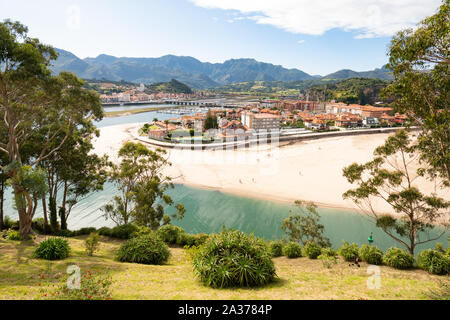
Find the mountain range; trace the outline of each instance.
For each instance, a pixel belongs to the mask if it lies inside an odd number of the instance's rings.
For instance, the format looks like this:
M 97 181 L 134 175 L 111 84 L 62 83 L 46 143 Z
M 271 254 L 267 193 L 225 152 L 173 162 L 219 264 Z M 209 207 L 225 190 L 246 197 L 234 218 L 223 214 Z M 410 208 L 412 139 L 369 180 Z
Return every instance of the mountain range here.
M 56 49 L 59 54 L 58 59 L 53 62 L 52 71 L 57 74 L 62 71 L 68 71 L 73 72 L 83 79 L 92 79 L 118 81 L 122 80 L 130 82 L 150 84 L 161 82 L 166 82 L 176 79 L 196 89 L 211 88 L 233 83 L 252 81 L 287 81 L 321 79 L 344 79 L 358 77 L 378 78 L 383 80 L 390 79 L 388 71 L 384 68 L 366 72 L 357 72 L 350 70 L 342 70 L 324 77 L 310 75 L 298 69 L 289 69 L 268 63 L 259 62 L 254 59 L 233 59 L 220 63 L 208 63 L 202 62 L 192 57 L 168 55 L 158 58 L 138 58 L 118 57 L 102 54 L 94 58 L 81 59 L 69 52 L 61 49 Z

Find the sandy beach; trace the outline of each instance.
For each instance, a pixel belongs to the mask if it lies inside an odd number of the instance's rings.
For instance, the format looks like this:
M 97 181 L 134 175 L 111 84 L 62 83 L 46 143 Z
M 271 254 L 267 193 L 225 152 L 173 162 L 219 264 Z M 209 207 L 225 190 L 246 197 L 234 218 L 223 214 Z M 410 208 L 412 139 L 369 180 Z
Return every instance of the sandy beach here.
M 166 170 L 166 174 L 174 178 L 174 182 L 191 186 L 219 190 L 223 192 L 281 202 L 292 203 L 296 200 L 312 201 L 320 206 L 353 209 L 358 209 L 350 200 L 344 200 L 341 195 L 352 187 L 342 175 L 343 168 L 355 162 L 362 163 L 372 159 L 374 149 L 385 141 L 389 134 L 373 134 L 342 137 L 327 138 L 275 146 L 254 147 L 249 149 L 218 151 L 167 150 L 171 167 Z M 101 136 L 94 141 L 95 152 L 100 155 L 108 154 L 112 161 L 117 161 L 117 152 L 125 141 L 136 141 L 137 131 L 143 124 L 126 124 L 100 128 Z M 441 196 L 448 199 L 449 195 L 445 194 L 432 183 L 423 179 L 418 179 L 414 182 L 428 192 L 436 192 Z M 387 204 L 379 202 L 374 207 L 377 212 L 393 213 Z

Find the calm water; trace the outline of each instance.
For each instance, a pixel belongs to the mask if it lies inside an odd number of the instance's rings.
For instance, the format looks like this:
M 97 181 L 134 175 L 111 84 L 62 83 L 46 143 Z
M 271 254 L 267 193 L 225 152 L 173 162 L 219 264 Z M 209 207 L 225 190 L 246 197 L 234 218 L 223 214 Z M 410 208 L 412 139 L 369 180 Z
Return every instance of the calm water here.
M 280 239 L 284 234 L 281 225 L 283 219 L 287 218 L 295 208 L 290 205 L 256 199 L 237 196 L 215 191 L 192 188 L 182 185 L 177 185 L 169 193 L 175 203 L 183 203 L 186 209 L 185 219 L 173 223 L 183 228 L 189 233 L 212 233 L 220 231 L 224 227 L 238 229 L 268 239 Z M 369 235 L 373 231 L 376 245 L 384 250 L 397 244 L 376 227 L 368 217 L 350 211 L 324 208 L 320 208 L 321 221 L 325 226 L 326 236 L 329 237 L 334 247 L 339 247 L 343 239 L 349 242 L 366 243 Z M 79 228 L 92 226 L 97 227 L 114 225 L 111 221 L 107 221 L 103 218 L 101 208 L 118 192 L 112 184 L 107 184 L 104 190 L 90 196 L 74 207 L 73 211 L 69 220 L 69 228 L 74 230 Z M 7 196 L 7 214 L 16 217 L 11 207 L 11 197 Z M 419 250 L 430 247 L 434 247 L 435 242 L 419 248 Z M 175 213 L 174 208 L 169 208 L 167 213 Z M 40 216 L 43 212 L 39 209 L 36 215 Z M 442 237 L 441 242 L 446 242 L 446 238 Z
M 190 233 L 212 233 L 220 231 L 224 227 L 238 229 L 268 239 L 280 239 L 284 234 L 281 225 L 282 221 L 289 216 L 295 207 L 285 204 L 227 194 L 217 191 L 198 189 L 177 184 L 169 193 L 175 203 L 182 203 L 187 210 L 184 219 L 175 223 Z M 374 235 L 375 244 L 384 250 L 398 244 L 376 227 L 369 217 L 347 210 L 320 208 L 321 221 L 325 226 L 325 233 L 330 239 L 334 247 L 339 247 L 343 240 L 364 244 L 372 231 Z M 69 220 L 69 228 L 73 230 L 91 226 L 98 227 L 114 225 L 112 221 L 106 221 L 102 214 L 101 208 L 110 201 L 117 191 L 113 184 L 108 183 L 102 191 L 89 196 L 74 207 Z M 159 112 L 148 112 L 140 114 L 104 119 L 96 125 L 100 127 L 131 123 L 152 121 L 155 117 L 161 120 L 172 118 L 176 115 Z M 10 192 L 7 192 L 5 207 L 5 214 L 17 219 L 16 211 L 12 207 L 12 198 Z M 435 241 L 417 249 L 419 251 L 425 248 L 434 247 Z M 36 215 L 41 216 L 43 211 L 39 208 Z M 167 213 L 175 213 L 175 209 L 169 208 Z M 119 107 L 109 108 L 110 111 L 118 111 Z M 446 234 L 440 241 L 446 243 Z

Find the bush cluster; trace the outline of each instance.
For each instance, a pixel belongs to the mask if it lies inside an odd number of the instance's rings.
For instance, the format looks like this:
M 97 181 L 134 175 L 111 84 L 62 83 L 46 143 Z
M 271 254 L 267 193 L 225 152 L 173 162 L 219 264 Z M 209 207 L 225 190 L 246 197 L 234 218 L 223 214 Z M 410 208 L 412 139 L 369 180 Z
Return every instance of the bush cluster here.
M 19 231 L 13 230 L 11 229 L 6 232 L 6 237 L 8 240 L 15 241 L 22 241 L 23 239 L 23 238 Z
M 294 242 L 290 242 L 286 244 L 283 249 L 283 255 L 291 259 L 302 257 L 302 248 L 298 243 Z
M 375 246 L 369 246 L 365 244 L 360 248 L 360 249 L 358 254 L 362 261 L 369 263 L 367 264 L 377 265 L 381 265 L 383 261 L 383 254 L 382 250 Z
M 391 267 L 398 269 L 408 269 L 413 267 L 415 260 L 413 256 L 404 250 L 399 248 L 394 247 L 389 249 L 388 249 L 384 256 L 383 257 L 383 263 Z
M 429 272 L 429 273 L 439 275 L 445 275 L 449 273 L 450 267 L 450 258 L 445 254 L 437 250 L 429 249 L 423 251 L 419 254 L 417 259 L 418 267 Z
M 70 247 L 67 240 L 60 238 L 48 238 L 40 243 L 35 250 L 33 256 L 37 258 L 48 260 L 59 260 L 64 259 L 68 257 L 70 253 Z
M 193 257 L 193 264 L 195 273 L 202 283 L 210 287 L 216 288 L 235 287 L 250 287 L 266 285 L 274 280 L 276 276 L 275 267 L 270 253 L 264 241 L 252 235 L 248 235 L 240 231 L 231 231 L 225 230 L 220 233 L 213 235 L 204 245 L 200 247 Z
M 169 249 L 166 243 L 164 243 L 156 233 L 150 233 L 130 239 L 121 246 L 117 252 L 116 257 L 117 261 L 143 264 L 160 265 L 166 263 L 170 255 Z
M 184 231 L 182 228 L 172 225 L 165 225 L 160 228 L 157 232 L 158 236 L 166 243 L 172 245 L 177 243 L 177 238 L 178 240 L 179 235 L 184 233 Z
M 271 253 L 273 257 L 279 257 L 283 255 L 283 248 L 284 244 L 283 241 L 279 241 L 273 241 L 268 244 L 270 253 Z
M 321 255 L 322 251 L 322 247 L 317 244 L 318 243 L 312 242 L 308 242 L 304 247 L 304 251 L 305 255 L 311 259 L 316 259 Z
M 349 244 L 348 242 L 344 241 L 343 242 L 343 246 L 341 246 L 338 250 L 339 255 L 343 257 L 345 261 L 351 262 L 356 260 L 358 258 L 359 248 L 358 244 L 352 243 L 354 244 Z
M 179 233 L 177 239 L 176 244 L 181 246 L 184 247 L 201 246 L 202 245 L 208 240 L 210 236 L 206 234 L 198 234 L 196 235 L 183 233 Z

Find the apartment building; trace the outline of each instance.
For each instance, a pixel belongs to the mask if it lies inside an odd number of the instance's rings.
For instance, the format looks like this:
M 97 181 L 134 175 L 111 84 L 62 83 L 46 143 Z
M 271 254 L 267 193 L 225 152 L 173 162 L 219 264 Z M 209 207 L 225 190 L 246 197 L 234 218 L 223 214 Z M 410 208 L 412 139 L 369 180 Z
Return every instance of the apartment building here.
M 280 115 L 276 115 L 265 113 L 261 113 L 257 114 L 249 112 L 241 112 L 241 123 L 250 129 L 259 130 L 279 130 L 281 126 L 281 122 L 282 118 Z

